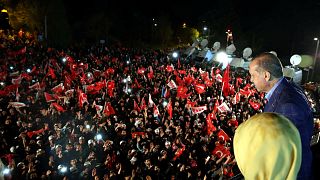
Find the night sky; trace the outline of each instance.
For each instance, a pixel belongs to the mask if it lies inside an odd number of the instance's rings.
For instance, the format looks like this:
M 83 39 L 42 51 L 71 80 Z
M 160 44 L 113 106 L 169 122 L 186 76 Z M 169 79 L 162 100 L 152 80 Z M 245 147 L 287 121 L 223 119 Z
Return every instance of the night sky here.
M 264 38 L 262 50 L 269 51 L 273 50 L 277 52 L 279 56 L 287 58 L 294 54 L 308 54 L 313 55 L 316 47 L 316 42 L 312 39 L 320 35 L 320 0 L 300 0 L 286 1 L 282 0 L 278 1 L 274 0 L 264 1 L 241 1 L 231 0 L 227 1 L 223 0 L 184 1 L 180 0 L 176 1 L 167 0 L 155 1 L 119 1 L 110 0 L 106 1 L 100 0 L 94 0 L 89 3 L 88 1 L 84 2 L 72 0 L 68 1 L 70 14 L 76 14 L 79 16 L 85 16 L 84 10 L 89 13 L 98 9 L 113 12 L 118 16 L 129 16 L 136 13 L 145 17 L 150 18 L 165 14 L 169 16 L 173 24 L 181 24 L 185 21 L 188 25 L 196 27 L 200 25 L 202 21 L 210 22 L 213 26 L 213 30 L 220 25 L 219 20 L 215 24 L 216 19 L 211 19 L 207 16 L 214 13 L 218 18 L 225 17 L 229 22 L 224 22 L 222 29 L 226 29 L 231 28 L 234 33 L 234 42 L 236 46 L 240 34 L 237 34 L 237 30 L 247 34 L 255 33 L 255 39 Z M 80 8 L 75 8 L 75 4 Z

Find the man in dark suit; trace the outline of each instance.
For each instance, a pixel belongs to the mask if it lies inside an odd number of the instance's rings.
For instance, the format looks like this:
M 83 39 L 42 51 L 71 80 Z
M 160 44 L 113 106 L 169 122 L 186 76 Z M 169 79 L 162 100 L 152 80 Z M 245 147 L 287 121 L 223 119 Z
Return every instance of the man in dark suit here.
M 302 149 L 302 162 L 300 170 L 298 174 L 298 179 L 312 179 L 312 154 L 310 146 L 311 139 L 313 132 L 313 113 L 308 101 L 302 89 L 292 82 L 283 77 L 283 67 L 279 59 L 273 53 L 262 53 L 253 59 L 249 66 L 249 72 L 251 76 L 251 80 L 254 84 L 257 90 L 261 92 L 265 92 L 267 103 L 264 109 L 264 112 L 275 112 L 283 115 L 293 122 L 299 131 L 301 137 Z

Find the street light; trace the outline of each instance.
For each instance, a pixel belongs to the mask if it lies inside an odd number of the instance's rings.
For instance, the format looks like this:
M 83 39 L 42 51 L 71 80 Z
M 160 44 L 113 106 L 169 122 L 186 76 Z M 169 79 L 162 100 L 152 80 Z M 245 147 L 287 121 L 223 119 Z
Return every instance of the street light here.
M 315 54 L 314 57 L 313 67 L 312 76 L 313 81 L 315 79 L 314 74 L 316 67 L 316 63 L 318 52 L 319 44 L 319 40 L 316 36 L 314 39 L 316 41 L 317 41 Z

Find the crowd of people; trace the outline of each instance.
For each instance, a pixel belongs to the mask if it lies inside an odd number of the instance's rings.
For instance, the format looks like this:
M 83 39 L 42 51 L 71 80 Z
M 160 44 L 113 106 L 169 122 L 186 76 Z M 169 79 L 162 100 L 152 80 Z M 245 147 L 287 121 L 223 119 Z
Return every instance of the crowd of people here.
M 229 179 L 239 173 L 234 156 L 232 144 L 235 128 L 250 117 L 261 112 L 264 106 L 264 93 L 257 92 L 250 82 L 250 77 L 247 71 L 230 67 L 223 69 L 219 65 L 205 66 L 196 65 L 192 61 L 187 63 L 183 57 L 174 59 L 168 55 L 169 50 L 157 50 L 126 48 L 119 46 L 106 47 L 94 46 L 87 48 L 69 48 L 64 50 L 47 47 L 37 42 L 31 34 L 21 31 L 17 33 L 1 33 L 1 64 L 0 79 L 1 83 L 0 96 L 1 112 L 0 117 L 0 157 L 5 168 L 4 175 L 8 179 Z

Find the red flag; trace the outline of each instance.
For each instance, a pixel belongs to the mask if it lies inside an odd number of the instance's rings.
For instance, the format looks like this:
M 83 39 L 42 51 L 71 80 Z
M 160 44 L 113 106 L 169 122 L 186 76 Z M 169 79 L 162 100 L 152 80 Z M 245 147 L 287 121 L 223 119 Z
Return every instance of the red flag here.
M 172 80 L 166 85 L 170 87 L 170 89 L 174 89 L 178 87 L 177 86 L 176 83 Z
M 216 127 L 213 125 L 212 120 L 213 119 L 215 118 L 216 120 L 216 117 L 214 113 L 209 113 L 207 116 L 206 120 L 207 126 L 207 133 L 209 136 L 212 132 L 216 131 Z
M 207 106 L 200 106 L 198 107 L 191 107 L 192 112 L 194 115 L 197 114 L 201 113 L 206 110 L 207 110 Z
M 219 106 L 220 106 L 218 98 L 215 103 L 213 111 L 216 112 L 217 112 Z
M 230 82 L 229 74 L 230 68 L 230 64 L 228 64 L 226 70 L 225 69 L 222 81 L 223 85 L 222 87 L 222 91 L 225 97 L 227 97 L 230 93 L 230 85 L 229 80 Z
M 249 102 L 249 103 L 253 109 L 258 110 L 260 109 L 261 105 L 260 103 L 256 102 L 254 102 L 254 101 L 250 99 Z
M 239 103 L 241 98 L 241 94 L 238 92 L 237 92 L 232 101 L 233 104 L 238 104 Z
M 64 91 L 64 87 L 63 83 L 61 83 L 51 89 L 55 94 L 59 94 L 63 92 Z
M 79 90 L 78 93 L 78 102 L 79 108 L 82 108 L 84 103 L 87 102 L 88 104 L 87 95 L 86 94 L 81 91 L 83 90 Z
M 251 95 L 252 93 L 250 89 L 244 90 L 245 89 L 240 89 L 239 92 L 240 94 L 246 97 L 252 96 Z
M 152 66 L 149 66 L 149 73 L 147 75 L 148 78 L 151 79 L 154 77 L 154 73 L 153 72 Z
M 172 72 L 174 69 L 175 68 L 171 65 L 167 65 L 166 68 L 167 73 L 168 72 Z
M 177 65 L 178 68 L 182 67 L 181 66 L 180 62 L 180 58 L 178 58 Z
M 217 135 L 219 139 L 220 139 L 224 141 L 229 141 L 230 139 L 230 137 L 222 130 L 224 129 L 220 129 L 220 130 Z
M 134 100 L 134 110 L 138 111 L 139 113 L 141 109 L 140 108 L 138 105 L 138 102 L 137 104 L 136 100 Z
M 216 75 L 216 79 L 218 82 L 222 82 L 223 80 L 222 76 L 219 74 Z
M 231 111 L 227 104 L 224 102 L 219 106 L 218 105 L 218 109 L 220 113 L 227 112 L 227 111 Z
M 178 70 L 179 75 L 180 74 L 184 74 L 185 76 L 186 72 L 185 70 Z
M 217 145 L 213 151 L 211 153 L 216 156 L 218 157 L 216 158 L 220 158 L 224 155 L 228 155 L 226 156 L 230 155 L 230 151 L 223 145 Z
M 178 149 L 175 153 L 175 156 L 173 158 L 174 161 L 182 155 L 185 150 L 185 146 L 183 144 L 183 147 Z
M 183 98 L 183 99 L 188 97 L 190 95 L 187 95 L 188 88 L 184 86 L 178 86 L 177 91 L 177 97 L 179 98 Z
M 110 102 L 106 102 L 105 104 L 104 113 L 107 117 L 108 116 L 115 114 L 115 111 L 113 107 L 112 107 Z
M 240 84 L 242 84 L 243 80 L 241 77 L 237 77 L 236 80 L 236 87 L 239 87 Z
M 196 91 L 198 94 L 202 94 L 202 93 L 206 92 L 206 88 L 204 84 L 195 84 L 194 87 Z
M 192 83 L 194 80 L 194 78 L 189 75 L 185 77 L 184 76 L 184 81 L 186 85 L 188 85 L 192 84 Z
M 138 74 L 143 75 L 145 73 L 146 69 L 143 67 L 139 67 L 137 71 Z
M 55 110 L 63 112 L 66 110 L 64 108 L 57 103 L 55 102 L 52 103 L 52 105 L 57 109 Z
M 51 102 L 57 100 L 53 97 L 54 96 L 46 92 L 44 92 L 44 97 L 45 95 L 46 102 Z
M 169 116 L 169 120 L 172 119 L 173 113 L 172 115 L 173 112 L 171 99 L 167 105 L 167 109 Z
M 153 113 L 154 117 L 158 117 L 160 114 L 157 106 L 154 104 L 153 107 Z
M 31 81 L 32 80 L 32 76 L 31 76 L 27 73 L 23 72 L 23 74 L 22 72 L 20 76 L 23 77 L 21 78 L 28 80 L 26 81 Z
M 115 88 L 115 83 L 113 79 L 112 81 L 108 81 L 107 84 L 107 91 L 109 96 L 112 97 L 114 96 L 113 92 Z
M 46 76 L 50 76 L 52 79 L 56 79 L 56 76 L 54 72 L 54 71 L 55 70 L 50 67 L 48 67 L 48 71 L 46 75 Z
M 143 96 L 140 106 L 140 110 L 144 110 L 147 106 L 144 98 Z
M 145 134 L 145 132 L 132 132 L 131 134 L 133 139 L 137 137 L 138 136 L 146 135 Z
M 196 100 L 195 102 L 193 102 L 188 99 L 187 100 L 187 105 L 186 103 L 187 107 L 193 107 L 197 104 Z

